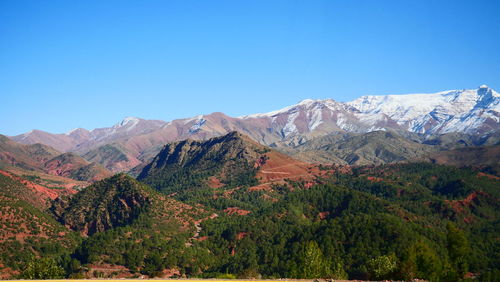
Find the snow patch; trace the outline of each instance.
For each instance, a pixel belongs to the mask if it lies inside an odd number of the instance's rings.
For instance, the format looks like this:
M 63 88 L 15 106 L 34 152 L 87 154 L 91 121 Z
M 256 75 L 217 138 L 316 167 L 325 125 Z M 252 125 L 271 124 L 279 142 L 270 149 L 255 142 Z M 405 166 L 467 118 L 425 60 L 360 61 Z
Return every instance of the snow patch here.
M 295 111 L 297 108 L 301 108 L 308 109 L 319 104 L 327 106 L 329 108 L 338 108 L 338 103 L 331 99 L 327 99 L 323 100 L 319 99 L 305 99 L 294 105 L 289 106 L 278 110 L 265 113 L 260 113 L 243 116 L 237 118 L 246 119 L 253 118 L 274 117 L 280 114 L 283 114 Z
M 22 140 L 24 140 L 29 137 L 33 132 L 34 134 L 34 130 L 32 130 L 28 132 L 23 134 Z
M 196 120 L 194 124 L 190 127 L 189 132 L 191 134 L 193 134 L 199 131 L 201 128 L 206 122 L 206 120 L 200 116 L 199 115 L 199 119 Z
M 382 131 L 387 131 L 385 128 L 372 126 L 373 127 L 370 127 L 367 131 L 367 132 Z
M 198 115 L 198 116 L 191 118 L 185 119 L 184 122 L 185 125 L 193 121 L 199 120 L 203 119 L 203 115 Z
M 309 130 L 312 131 L 316 128 L 323 123 L 322 116 L 322 108 L 320 107 L 315 107 L 310 115 L 311 117 L 309 122 L 308 125 Z
M 129 131 L 135 127 L 140 121 L 140 119 L 139 118 L 131 117 L 126 117 L 119 123 L 113 126 L 113 129 L 119 129 L 117 128 L 127 127 L 127 129 L 125 130 Z
M 294 113 L 293 113 L 288 116 L 288 119 L 286 125 L 283 127 L 282 132 L 284 137 L 286 137 L 291 134 L 297 132 L 297 128 L 294 122 L 296 121 L 294 120 L 298 117 L 299 113 L 298 111 Z

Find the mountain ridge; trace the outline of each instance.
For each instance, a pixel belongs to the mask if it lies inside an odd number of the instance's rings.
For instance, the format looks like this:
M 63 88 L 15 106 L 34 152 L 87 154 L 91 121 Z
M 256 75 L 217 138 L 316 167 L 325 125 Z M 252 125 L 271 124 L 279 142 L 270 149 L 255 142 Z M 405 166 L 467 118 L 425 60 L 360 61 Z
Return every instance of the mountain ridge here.
M 313 181 L 315 175 L 319 173 L 317 166 L 302 162 L 256 142 L 244 134 L 234 131 L 225 135 L 202 141 L 198 141 L 189 139 L 167 144 L 140 173 L 137 179 L 167 194 L 176 193 L 184 193 L 188 190 L 199 189 L 220 189 L 224 190 L 245 188 L 249 191 L 264 190 L 272 190 L 272 186 L 278 184 L 285 184 L 285 179 L 296 180 L 300 179 Z
M 49 146 L 37 143 L 33 145 L 17 143 L 0 134 L 0 167 L 7 170 L 20 169 L 26 172 L 34 172 L 45 173 L 51 175 L 74 179 L 80 181 L 95 181 L 110 176 L 110 172 L 100 165 L 86 160 L 80 156 L 74 153 L 62 153 Z
M 500 94 L 484 85 L 476 89 L 444 91 L 432 94 L 420 94 L 369 96 L 364 96 L 349 102 L 338 102 L 331 99 L 317 100 L 307 99 L 295 104 L 273 112 L 235 117 L 231 117 L 219 112 L 166 122 L 129 117 L 111 127 L 90 130 L 76 129 L 63 134 L 52 134 L 36 130 L 10 138 L 24 144 L 39 143 L 50 145 L 61 151 L 72 151 L 84 156 L 89 160 L 98 162 L 114 172 L 127 171 L 150 160 L 166 143 L 187 139 L 204 140 L 234 131 L 242 132 L 261 144 L 276 147 L 295 147 L 317 137 L 326 136 L 337 132 L 358 133 L 387 130 L 403 133 L 413 133 L 428 137 L 438 136 L 442 134 L 459 133 L 486 136 L 498 132 L 500 122 Z M 120 163 L 105 161 L 103 155 L 112 159 L 120 159 Z M 115 146 L 114 150 L 109 150 L 109 145 Z

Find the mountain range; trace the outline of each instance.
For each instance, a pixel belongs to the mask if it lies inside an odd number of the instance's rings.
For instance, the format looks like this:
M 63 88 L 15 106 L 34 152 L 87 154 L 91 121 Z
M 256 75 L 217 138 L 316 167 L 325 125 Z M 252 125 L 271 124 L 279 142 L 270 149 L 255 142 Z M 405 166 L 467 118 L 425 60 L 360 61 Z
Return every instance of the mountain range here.
M 142 167 L 154 157 L 166 143 L 188 139 L 202 140 L 236 131 L 243 133 L 261 144 L 277 148 L 285 152 L 298 148 L 300 153 L 304 151 L 304 144 L 319 137 L 346 134 L 358 135 L 378 131 L 392 131 L 406 139 L 430 145 L 430 140 L 445 139 L 441 136 L 456 136 L 451 142 L 456 143 L 465 138 L 473 141 L 474 145 L 497 144 L 500 115 L 500 94 L 487 86 L 483 85 L 476 89 L 464 90 L 452 90 L 429 94 L 388 95 L 380 96 L 364 96 L 349 102 L 338 102 L 331 99 L 321 100 L 308 99 L 296 104 L 273 112 L 235 117 L 230 117 L 222 113 L 215 113 L 167 122 L 129 117 L 111 127 L 88 130 L 80 128 L 72 130 L 64 134 L 56 134 L 35 130 L 20 135 L 9 137 L 14 141 L 25 144 L 45 144 L 63 152 L 75 152 L 90 161 L 99 163 L 114 172 L 128 171 L 138 166 Z M 329 160 L 336 160 L 340 158 L 316 158 L 308 157 L 309 161 L 319 162 Z M 426 152 L 433 150 L 421 149 Z
M 460 261 L 466 261 L 479 275 L 496 275 L 497 256 L 498 182 L 500 178 L 500 94 L 484 85 L 477 89 L 445 91 L 433 94 L 365 96 L 350 102 L 309 99 L 273 112 L 234 117 L 216 113 L 167 122 L 129 117 L 111 127 L 90 130 L 79 128 L 63 134 L 54 134 L 37 130 L 11 137 L 0 135 L 0 278 L 26 277 L 26 266 L 37 265 L 32 256 L 46 257 L 68 277 L 172 277 L 236 277 L 249 278 L 268 277 L 380 279 L 423 279 L 453 281 L 468 275 Z M 457 256 L 450 247 L 449 235 L 466 233 L 471 242 Z M 393 261 L 397 267 L 382 275 L 372 268 L 378 259 Z M 309 273 L 306 256 L 315 256 L 316 274 Z M 460 228 L 445 226 L 448 221 Z
M 0 169 L 14 170 L 18 173 L 27 174 L 50 176 L 60 177 L 60 179 L 72 179 L 77 181 L 92 182 L 111 176 L 112 173 L 97 163 L 88 161 L 76 154 L 70 152 L 62 153 L 49 146 L 38 143 L 30 145 L 21 144 L 13 141 L 0 134 Z
M 314 138 L 290 149 L 296 151 L 287 154 L 236 131 L 203 140 L 188 139 L 165 143 L 147 163 L 137 167 L 137 179 L 122 173 L 95 182 L 78 191 L 45 186 L 45 182 L 27 172 L 31 170 L 44 177 L 54 170 L 64 172 L 82 158 L 72 153 L 62 153 L 42 144 L 26 145 L 17 143 L 5 137 L 1 141 L 4 170 L 0 171 L 0 278 L 26 278 L 32 265 L 46 269 L 36 256 L 49 260 L 60 271 L 38 278 L 86 277 L 135 278 L 140 277 L 259 278 L 284 277 L 380 280 L 385 279 L 409 280 L 416 278 L 455 281 L 467 274 L 468 267 L 482 277 L 496 275 L 498 234 L 498 168 L 499 146 L 474 146 L 479 140 L 466 134 L 446 134 L 427 139 L 429 144 L 419 143 L 421 136 L 388 130 L 363 133 L 340 132 Z M 378 260 L 388 261 L 392 266 L 381 274 L 373 264 Z M 327 158 L 320 164 L 309 163 L 306 158 Z M 482 141 L 485 145 L 495 139 L 492 135 Z M 63 173 L 60 178 L 75 177 Z M 456 145 L 468 147 L 455 150 Z M 412 162 L 394 163 L 404 159 Z M 418 159 L 425 152 L 426 158 Z

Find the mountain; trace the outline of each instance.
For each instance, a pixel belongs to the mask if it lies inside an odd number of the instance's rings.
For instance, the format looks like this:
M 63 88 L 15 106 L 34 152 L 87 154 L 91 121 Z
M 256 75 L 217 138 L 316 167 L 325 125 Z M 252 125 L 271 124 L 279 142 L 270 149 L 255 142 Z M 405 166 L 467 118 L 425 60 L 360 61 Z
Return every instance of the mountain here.
M 428 138 L 457 133 L 485 138 L 498 132 L 500 116 L 500 94 L 484 85 L 477 89 L 463 90 L 452 90 L 429 94 L 388 95 L 380 96 L 364 96 L 349 102 L 338 102 L 331 99 L 319 100 L 308 99 L 296 104 L 273 112 L 235 117 L 230 117 L 222 113 L 215 113 L 167 122 L 134 118 L 127 118 L 112 127 L 95 129 L 90 131 L 83 129 L 73 130 L 65 134 L 52 134 L 36 130 L 12 137 L 15 141 L 25 144 L 41 143 L 52 146 L 61 151 L 70 151 L 86 156 L 88 160 L 96 161 L 113 171 L 127 171 L 138 165 L 148 163 L 161 149 L 163 144 L 186 139 L 204 140 L 236 131 L 243 133 L 261 144 L 280 148 L 295 147 L 315 138 L 339 132 L 344 133 L 366 133 L 374 131 L 387 130 L 403 133 L 416 133 Z M 109 160 L 108 155 L 117 162 Z
M 482 134 L 497 130 L 500 117 L 500 94 L 487 86 L 482 84 L 478 89 L 470 90 L 457 90 L 445 91 L 433 94 L 388 95 L 384 96 L 364 96 L 351 102 L 346 103 L 360 111 L 359 120 L 365 123 L 382 128 L 402 128 L 408 131 L 430 135 L 454 132 L 461 132 L 469 134 Z
M 9 170 L 15 170 L 19 169 L 24 170 L 24 174 L 28 174 L 32 172 L 36 172 L 68 178 L 81 181 L 96 181 L 107 177 L 112 174 L 103 167 L 95 163 L 91 163 L 84 159 L 80 156 L 73 153 L 61 153 L 48 146 L 40 144 L 26 145 L 17 143 L 0 134 L 0 167 Z
M 48 161 L 44 163 L 44 169 L 47 173 L 61 176 L 77 180 L 94 182 L 103 179 L 112 175 L 110 172 L 100 165 L 94 162 L 92 164 L 81 157 L 73 153 L 63 153 Z
M 203 141 L 198 141 L 189 139 L 182 141 L 167 144 L 163 148 L 150 163 L 146 165 L 138 177 L 139 180 L 151 185 L 164 193 L 172 193 L 204 187 L 219 188 L 227 189 L 237 187 L 263 188 L 281 182 L 286 178 L 295 179 L 302 177 L 310 180 L 314 174 L 310 172 L 314 166 L 294 159 L 260 144 L 246 136 L 237 132 L 231 132 L 223 136 L 216 137 Z
M 440 150 L 438 146 L 426 145 L 402 136 L 395 132 L 383 131 L 375 131 L 363 134 L 355 133 L 341 133 L 324 136 L 313 139 L 293 148 L 287 150 L 286 152 L 296 158 L 310 162 L 350 164 L 348 165 L 375 165 L 388 163 L 405 161 L 419 158 L 432 152 Z
M 103 232 L 114 227 L 122 226 L 130 224 L 137 219 L 140 213 L 150 207 L 152 203 L 150 198 L 147 194 L 147 189 L 132 179 L 124 175 L 117 175 L 96 183 L 90 186 L 67 201 L 59 199 L 53 205 L 52 210 L 60 222 L 74 230 L 78 231 L 86 235 L 91 235 L 97 232 Z
M 29 170 L 39 170 L 44 163 L 60 154 L 61 153 L 48 146 L 40 144 L 26 145 L 17 143 L 2 135 L 0 135 L 0 164 L 3 166 L 14 166 L 23 168 Z
M 453 133 L 449 133 L 433 136 L 429 136 L 420 139 L 421 143 L 429 145 L 438 146 L 443 149 L 452 149 L 461 147 L 484 146 L 495 146 L 500 145 L 500 131 L 496 130 L 490 134 L 480 135 L 473 135 L 462 133 L 455 132 Z
M 271 119 L 275 131 L 279 131 L 285 137 L 319 131 L 323 129 L 327 131 L 366 132 L 377 130 L 401 130 L 430 135 L 458 132 L 470 134 L 482 134 L 498 130 L 498 123 L 500 116 L 500 94 L 487 86 L 483 85 L 477 89 L 469 90 L 452 90 L 431 94 L 417 94 L 374 96 L 364 96 L 353 101 L 345 103 L 337 102 L 331 99 L 321 100 L 305 100 L 296 105 L 265 114 L 255 114 L 242 117 L 244 119 Z
M 202 141 L 189 140 L 167 143 L 139 175 L 140 181 L 152 184 L 152 188 L 124 174 L 118 174 L 95 183 L 71 197 L 49 197 L 50 210 L 57 222 L 35 200 L 40 197 L 29 186 L 12 183 L 16 178 L 0 176 L 0 222 L 8 240 L 0 243 L 0 273 L 16 274 L 20 265 L 27 265 L 31 254 L 55 258 L 54 263 L 65 268 L 67 277 L 77 275 L 89 278 L 102 277 L 204 277 L 270 278 L 275 277 L 374 280 L 406 280 L 417 279 L 458 281 L 470 272 L 482 278 L 496 275 L 499 259 L 496 252 L 498 243 L 498 178 L 487 171 L 428 163 L 403 163 L 375 166 L 311 165 L 269 148 L 238 132 L 231 133 Z M 366 141 L 367 145 L 388 143 L 386 150 L 394 150 L 389 143 L 403 142 L 396 133 L 380 131 L 346 137 L 355 145 L 363 143 L 367 137 L 386 141 Z M 380 274 L 380 264 L 388 264 L 390 269 Z M 410 134 L 404 138 L 418 143 L 419 138 Z M 20 218 L 20 225 L 12 224 L 15 218 Z M 10 195 L 18 195 L 12 203 Z
M 109 170 L 114 172 L 127 171 L 141 164 L 142 162 L 134 157 L 124 149 L 123 150 L 119 144 L 107 144 L 93 149 L 82 155 L 85 159 L 89 161 L 94 162 L 101 164 Z
M 101 142 L 111 142 L 122 137 L 128 137 L 147 133 L 155 130 L 161 127 L 166 122 L 154 120 L 146 120 L 132 117 L 128 117 L 111 127 L 105 128 L 98 128 L 90 131 L 82 128 L 77 128 L 63 134 L 53 134 L 37 130 L 33 130 L 27 133 L 12 137 L 12 140 L 20 143 L 27 144 L 42 143 L 64 152 L 73 151 L 79 151 L 86 150 L 90 144 Z
M 370 270 L 370 261 L 394 253 L 395 272 L 385 277 L 395 280 L 416 277 L 432 280 L 438 276 L 445 277 L 447 262 L 459 269 L 448 245 L 454 233 L 467 232 L 467 260 L 471 268 L 484 274 L 499 261 L 495 254 L 498 210 L 498 178 L 483 172 L 427 163 L 403 163 L 377 166 L 343 167 L 336 165 L 322 165 L 318 167 L 301 162 L 260 144 L 236 131 L 203 141 L 188 140 L 167 144 L 139 176 L 140 180 L 177 199 L 195 206 L 201 205 L 216 212 L 219 216 L 199 226 L 199 240 L 189 247 L 200 248 L 196 254 L 210 254 L 210 259 L 198 260 L 196 264 L 207 277 L 216 277 L 220 273 L 233 273 L 239 277 L 269 277 L 277 274 L 281 277 L 308 277 L 301 271 L 307 266 L 302 256 L 314 251 L 318 257 L 327 256 L 329 261 L 338 261 L 341 267 L 325 263 L 326 272 L 320 275 L 329 277 L 371 280 L 382 278 Z M 362 150 L 378 151 L 368 146 L 381 146 L 381 151 L 404 153 L 396 144 L 407 146 L 408 139 L 391 132 L 379 131 L 343 137 Z M 420 155 L 428 146 L 415 141 L 415 145 L 406 153 Z M 434 270 L 426 269 L 418 260 L 433 261 Z M 376 155 L 382 162 L 389 153 Z M 278 182 L 265 178 L 281 177 Z M 308 246 L 313 240 L 318 247 Z M 405 268 L 418 269 L 418 274 Z

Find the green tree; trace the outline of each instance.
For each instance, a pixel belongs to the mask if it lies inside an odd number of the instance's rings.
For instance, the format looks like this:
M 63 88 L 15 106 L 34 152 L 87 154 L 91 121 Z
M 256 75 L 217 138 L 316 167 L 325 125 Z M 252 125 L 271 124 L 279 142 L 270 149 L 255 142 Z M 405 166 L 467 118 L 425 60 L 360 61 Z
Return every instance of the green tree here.
M 307 278 L 305 279 L 331 277 L 334 273 L 331 268 L 331 263 L 324 258 L 323 253 L 315 241 L 309 241 L 303 248 L 299 255 L 298 264 L 293 268 L 292 273 L 292 278 Z M 339 265 L 335 265 L 335 274 L 339 275 L 343 275 L 343 270 Z
M 328 278 L 335 279 L 344 280 L 348 279 L 348 275 L 346 271 L 345 271 L 341 262 L 342 261 L 335 261 L 333 262 L 332 262 L 329 275 L 325 276 Z
M 28 279 L 60 279 L 65 277 L 65 272 L 63 268 L 57 264 L 55 260 L 47 257 L 43 258 L 38 258 L 32 257 L 30 261 L 26 265 L 24 269 L 21 274 L 21 278 Z
M 417 241 L 406 250 L 405 254 L 400 266 L 399 270 L 401 277 L 406 280 L 416 279 L 427 279 L 433 281 L 439 280 L 443 269 L 441 260 L 437 254 L 436 251 L 423 241 Z
M 367 269 L 370 274 L 371 278 L 376 280 L 389 279 L 397 267 L 397 258 L 394 254 L 379 256 L 368 261 L 367 264 Z
M 468 270 L 468 256 L 470 252 L 470 248 L 469 243 L 463 231 L 459 229 L 450 222 L 448 222 L 447 227 L 447 246 L 448 254 L 453 265 L 458 274 L 462 277 Z

